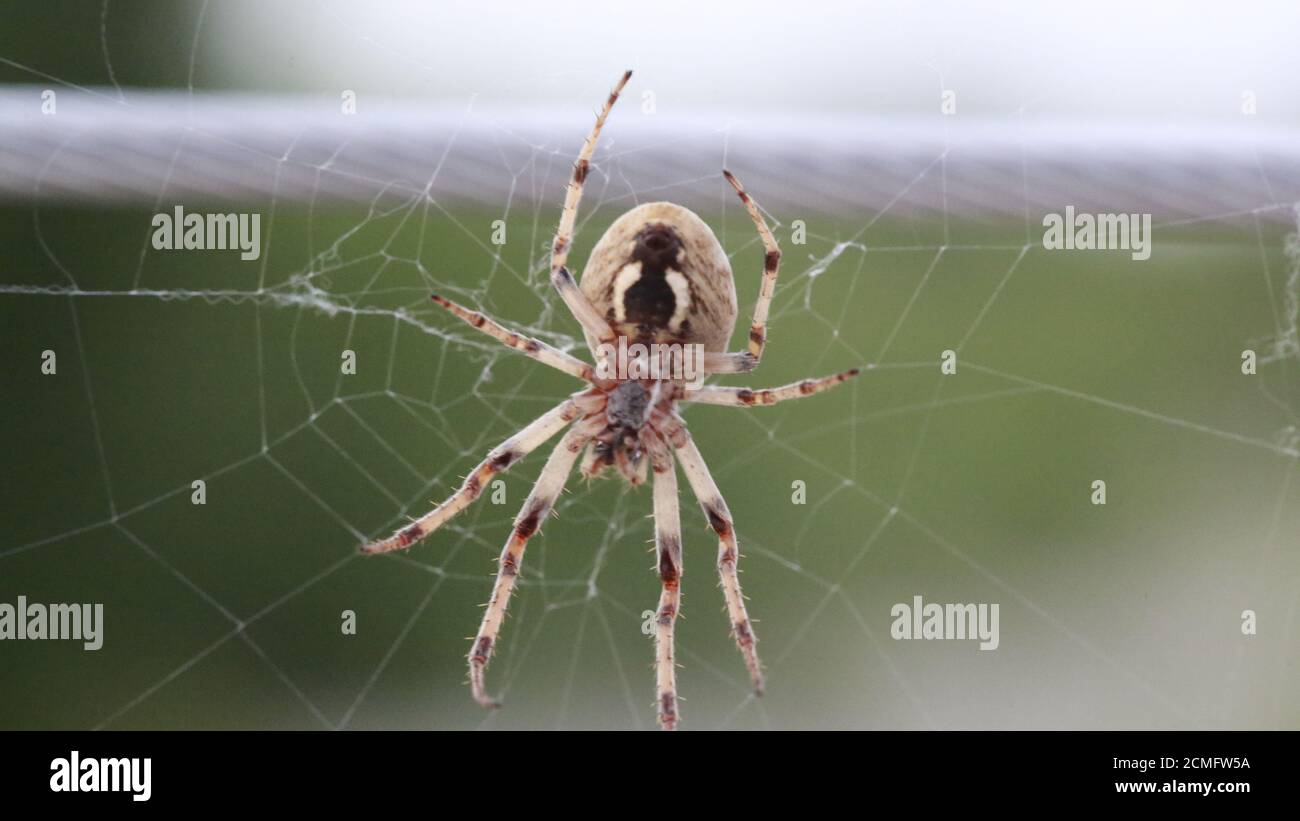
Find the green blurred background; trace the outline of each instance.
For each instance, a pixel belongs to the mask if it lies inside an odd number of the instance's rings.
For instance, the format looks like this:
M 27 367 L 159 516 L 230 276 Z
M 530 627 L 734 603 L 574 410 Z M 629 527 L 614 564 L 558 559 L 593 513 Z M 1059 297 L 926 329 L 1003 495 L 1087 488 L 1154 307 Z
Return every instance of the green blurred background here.
M 542 271 L 558 207 L 515 209 L 504 247 L 487 245 L 496 211 L 249 204 L 263 213 L 264 258 L 241 263 L 235 253 L 144 252 L 153 209 L 10 204 L 0 208 L 0 303 L 7 364 L 0 372 L 0 427 L 6 467 L 0 518 L 0 600 L 87 601 L 106 605 L 105 648 L 88 654 L 75 642 L 0 643 L 0 728 L 648 728 L 654 725 L 651 639 L 640 628 L 659 591 L 648 550 L 650 490 L 576 480 L 524 560 L 526 569 L 488 679 L 507 707 L 487 715 L 469 700 L 463 663 L 502 541 L 543 459 L 538 454 L 506 474 L 507 504 L 485 500 L 404 557 L 359 558 L 356 545 L 445 496 L 488 449 L 577 388 L 570 379 L 490 344 L 427 302 L 436 289 L 565 345 L 579 336 Z M 868 215 L 810 218 L 807 245 L 790 242 L 791 215 L 774 214 L 786 257 L 763 367 L 722 383 L 767 386 L 872 362 L 878 366 L 835 392 L 771 409 L 688 408 L 686 417 L 738 522 L 744 583 L 768 672 L 768 695 L 755 701 L 728 631 L 713 567 L 715 544 L 683 481 L 686 564 L 678 638 L 684 725 L 693 728 L 1300 728 L 1300 479 L 1292 449 L 1300 404 L 1300 362 L 1290 359 L 1242 376 L 1240 352 L 1274 333 L 1284 281 L 1300 262 L 1284 253 L 1289 225 L 1244 219 L 1161 227 L 1152 259 L 1138 264 L 1125 252 L 1044 252 L 1025 225 L 904 215 L 867 224 Z M 104 84 L 98 14 L 54 3 L 0 33 L 0 55 L 78 84 Z M 114 6 L 123 85 L 185 86 L 196 6 Z M 917 594 L 932 602 L 999 602 L 1002 646 L 983 653 L 971 642 L 891 641 L 889 608 Z M 704 213 L 732 256 L 743 314 L 755 299 L 762 255 L 743 212 L 732 203 Z M 597 209 L 575 243 L 579 262 L 619 210 Z M 957 375 L 939 375 L 939 352 L 961 346 Z M 73 277 L 81 295 L 29 293 Z M 1244 609 L 1258 612 L 1259 635 L 1241 635 Z M 342 350 L 357 351 L 358 373 L 340 375 Z M 58 353 L 58 375 L 39 373 L 44 349 Z M 189 503 L 193 480 L 207 481 L 207 505 Z M 358 635 L 341 634 L 341 611 L 356 611 Z M 1093 480 L 1107 481 L 1107 505 L 1090 503 Z M 31 83 L 30 72 L 7 65 L 0 80 Z M 792 504 L 792 482 L 806 482 L 807 504 Z

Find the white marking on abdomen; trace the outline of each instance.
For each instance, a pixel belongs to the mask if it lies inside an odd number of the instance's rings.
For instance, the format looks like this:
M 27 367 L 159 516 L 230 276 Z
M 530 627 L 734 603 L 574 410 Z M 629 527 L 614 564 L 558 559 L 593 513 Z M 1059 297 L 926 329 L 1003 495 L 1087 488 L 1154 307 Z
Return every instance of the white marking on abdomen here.
M 681 272 L 670 269 L 664 277 L 673 292 L 675 300 L 674 311 L 669 323 L 670 330 L 679 331 L 691 306 L 690 291 L 687 279 Z
M 624 266 L 618 273 L 615 278 L 613 290 L 613 302 L 616 320 L 620 322 L 626 321 L 626 309 L 624 301 L 624 297 L 627 290 L 641 278 L 641 262 L 633 262 Z

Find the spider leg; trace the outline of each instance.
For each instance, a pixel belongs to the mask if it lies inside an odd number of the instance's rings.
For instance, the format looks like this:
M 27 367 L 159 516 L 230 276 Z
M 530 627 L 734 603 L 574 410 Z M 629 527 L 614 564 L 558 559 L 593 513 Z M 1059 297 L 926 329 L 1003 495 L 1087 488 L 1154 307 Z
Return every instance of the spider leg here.
M 583 145 L 574 167 L 571 181 L 568 186 L 562 213 L 552 245 L 551 278 L 553 285 L 590 338 L 602 343 L 612 342 L 615 338 L 613 330 L 578 287 L 566 266 L 583 187 L 590 169 L 590 162 L 600 132 L 612 108 L 633 73 L 627 70 L 612 90 Z
M 739 181 L 730 171 L 724 170 L 723 174 L 739 195 L 757 229 L 765 250 L 764 268 L 760 291 L 755 307 L 749 333 L 748 350 L 729 353 L 705 353 L 704 363 L 705 373 L 731 373 L 752 371 L 759 364 L 765 347 L 768 316 L 777 281 L 781 252 L 772 234 L 756 204 Z
M 600 398 L 590 394 L 581 394 L 567 400 L 538 418 L 491 451 L 487 456 L 466 478 L 458 490 L 444 502 L 420 518 L 395 532 L 392 536 L 363 546 L 361 551 L 366 554 L 382 553 L 409 547 L 436 530 L 478 498 L 485 486 L 497 473 L 502 472 L 553 436 L 578 417 L 599 408 Z
M 582 380 L 595 383 L 597 379 L 592 366 L 539 340 L 508 329 L 481 312 L 473 311 L 439 295 L 432 295 L 432 300 L 471 326 L 496 339 L 508 347 L 522 352 L 533 359 Z
M 656 434 L 649 438 L 653 475 L 653 496 L 657 565 L 662 587 L 657 613 L 656 660 L 657 705 L 660 725 L 665 730 L 675 730 L 678 717 L 676 691 L 674 629 L 680 606 L 680 580 L 682 572 L 682 551 L 677 484 L 673 457 L 661 439 Z
M 770 405 L 791 399 L 795 399 L 829 390 L 858 375 L 861 369 L 854 368 L 834 375 L 801 381 L 770 389 L 754 389 L 738 387 L 707 386 L 694 391 L 688 391 L 681 397 L 681 401 L 730 406 L 741 406 Z
M 717 566 L 734 637 L 745 661 L 756 695 L 762 695 L 764 687 L 762 670 L 755 648 L 757 640 L 747 613 L 737 571 L 738 550 L 733 521 L 727 506 L 690 434 L 681 422 L 670 417 L 660 417 L 655 427 L 668 437 L 690 485 L 719 541 Z
M 599 345 L 613 344 L 616 338 L 614 330 L 581 290 L 567 268 L 561 268 L 552 272 L 551 281 L 573 316 L 577 319 L 588 338 L 589 348 L 594 356 L 600 361 Z
M 597 414 L 575 425 L 554 448 L 517 517 L 499 560 L 499 569 L 488 604 L 468 658 L 471 688 L 476 701 L 484 707 L 495 708 L 500 704 L 487 695 L 485 685 L 485 669 L 491 657 L 515 584 L 527 542 L 537 532 L 559 495 L 582 447 L 605 423 L 604 414 Z

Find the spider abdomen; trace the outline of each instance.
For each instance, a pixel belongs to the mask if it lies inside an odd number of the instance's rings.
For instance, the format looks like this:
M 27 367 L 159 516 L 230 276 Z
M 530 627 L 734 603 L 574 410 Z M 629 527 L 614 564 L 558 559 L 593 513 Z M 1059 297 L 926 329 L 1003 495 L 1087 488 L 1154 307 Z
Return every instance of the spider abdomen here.
M 666 201 L 640 205 L 618 218 L 595 245 L 580 280 L 581 290 L 620 335 L 636 341 L 703 345 L 707 352 L 725 351 L 735 325 L 737 313 L 736 295 L 729 260 L 709 226 L 689 209 Z

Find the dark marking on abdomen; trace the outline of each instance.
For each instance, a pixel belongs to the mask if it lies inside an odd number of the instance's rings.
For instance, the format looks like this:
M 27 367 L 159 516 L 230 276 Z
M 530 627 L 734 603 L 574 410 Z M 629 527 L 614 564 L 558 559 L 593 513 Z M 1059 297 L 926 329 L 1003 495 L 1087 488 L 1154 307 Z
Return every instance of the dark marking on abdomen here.
M 655 276 L 649 273 L 643 267 L 641 277 L 623 293 L 624 315 L 627 322 L 655 329 L 667 329 L 676 308 L 676 297 L 671 287 L 662 274 Z
M 676 296 L 666 279 L 667 271 L 678 269 L 682 242 L 675 229 L 663 223 L 653 223 L 645 227 L 637 234 L 630 262 L 640 263 L 640 276 L 622 294 L 625 321 L 651 329 L 667 329 L 676 309 Z

